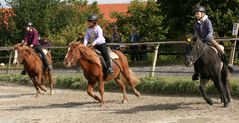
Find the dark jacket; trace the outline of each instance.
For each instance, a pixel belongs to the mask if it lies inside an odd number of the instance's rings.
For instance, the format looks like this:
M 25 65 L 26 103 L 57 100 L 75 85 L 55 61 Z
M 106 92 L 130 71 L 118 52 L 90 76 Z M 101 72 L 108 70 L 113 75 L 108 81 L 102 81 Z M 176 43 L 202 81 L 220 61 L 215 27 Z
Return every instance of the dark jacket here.
M 203 21 L 197 21 L 194 25 L 194 35 L 193 37 L 199 36 L 199 37 L 204 43 L 208 42 L 213 39 L 213 29 L 211 21 L 209 20 L 207 15 L 205 15 L 203 19 Z
M 27 44 L 29 47 L 32 43 L 33 46 L 39 46 L 40 44 L 38 40 L 39 36 L 38 31 L 34 28 L 32 28 L 32 31 L 27 32 L 25 35 L 24 39 L 24 43 L 28 43 Z

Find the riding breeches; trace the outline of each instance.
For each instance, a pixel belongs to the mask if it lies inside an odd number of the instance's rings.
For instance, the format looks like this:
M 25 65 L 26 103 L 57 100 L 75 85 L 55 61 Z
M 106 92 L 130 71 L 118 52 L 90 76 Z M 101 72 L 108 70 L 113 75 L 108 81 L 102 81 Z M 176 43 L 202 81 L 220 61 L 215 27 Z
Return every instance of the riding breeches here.
M 110 59 L 107 47 L 106 43 L 102 44 L 98 45 L 97 44 L 96 49 L 100 51 L 106 63 L 109 64 L 110 63 Z
M 40 53 L 42 57 L 42 60 L 45 66 L 48 67 L 48 65 L 49 65 L 45 55 L 41 47 L 42 46 L 34 46 L 34 50 L 38 53 Z
M 217 43 L 216 40 L 212 39 L 213 40 L 210 40 L 211 45 L 215 47 L 218 51 L 219 52 L 223 54 L 224 54 L 224 47 Z

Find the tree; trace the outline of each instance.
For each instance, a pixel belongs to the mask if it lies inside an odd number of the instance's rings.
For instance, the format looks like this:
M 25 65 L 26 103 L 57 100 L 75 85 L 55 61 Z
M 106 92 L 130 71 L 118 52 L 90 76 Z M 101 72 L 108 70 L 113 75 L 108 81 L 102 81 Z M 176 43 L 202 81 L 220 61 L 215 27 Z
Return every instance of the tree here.
M 147 3 L 141 2 L 138 0 L 133 0 L 130 4 L 129 8 L 127 13 L 112 13 L 112 17 L 116 18 L 117 20 L 115 24 L 118 26 L 120 31 L 126 36 L 130 34 L 130 28 L 134 26 L 138 30 L 140 35 L 144 38 L 144 41 L 156 41 L 161 40 L 166 38 L 165 35 L 167 32 L 167 28 L 163 29 L 162 27 L 162 23 L 163 17 L 160 8 L 161 5 L 157 4 L 152 0 L 148 1 Z
M 34 27 L 39 31 L 41 37 L 48 35 L 51 39 L 53 44 L 59 44 L 57 39 L 61 38 L 60 39 L 61 44 L 65 44 L 73 39 L 74 39 L 74 34 L 77 35 L 78 31 L 82 31 L 85 24 L 86 19 L 88 15 L 93 13 L 98 14 L 99 10 L 97 6 L 97 2 L 95 2 L 91 5 L 87 5 L 87 1 L 83 0 L 4 0 L 13 8 L 11 8 L 15 15 L 16 16 L 11 16 L 11 21 L 13 22 L 12 27 L 14 28 L 14 32 L 8 33 L 6 29 L 0 30 L 4 32 L 2 34 L 6 38 L 0 37 L 0 40 L 7 39 L 10 44 L 19 43 L 24 36 L 25 32 L 25 26 L 27 22 L 32 22 Z M 13 38 L 9 38 L 12 34 Z M 74 29 L 70 30 L 71 26 Z M 80 30 L 74 30 L 75 29 L 82 29 Z M 0 24 L 3 21 L 1 20 Z M 64 31 L 64 36 L 63 34 Z
M 239 1 L 237 0 L 206 0 L 178 0 L 176 3 L 175 0 L 158 0 L 158 2 L 161 6 L 159 7 L 162 9 L 162 13 L 164 17 L 163 24 L 163 28 L 169 28 L 169 30 L 167 36 L 169 38 L 177 39 L 182 37 L 188 33 L 192 33 L 193 24 L 195 20 L 194 21 L 193 13 L 192 13 L 194 9 L 197 5 L 205 6 L 207 10 L 207 13 L 212 21 L 214 27 L 214 31 L 219 34 L 220 38 L 226 35 L 230 37 L 233 24 L 238 19 L 239 15 Z

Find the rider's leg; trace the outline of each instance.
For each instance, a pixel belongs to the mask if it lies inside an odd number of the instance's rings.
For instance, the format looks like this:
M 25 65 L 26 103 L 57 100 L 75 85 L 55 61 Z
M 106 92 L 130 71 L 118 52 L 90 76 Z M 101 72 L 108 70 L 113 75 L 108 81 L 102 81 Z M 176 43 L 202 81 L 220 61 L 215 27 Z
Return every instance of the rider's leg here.
M 98 45 L 97 44 L 96 49 L 97 49 L 101 52 L 104 59 L 108 67 L 108 71 L 109 73 L 113 73 L 113 71 L 110 59 L 108 51 L 106 44 L 106 43 Z
M 223 63 L 228 66 L 229 70 L 232 71 L 233 71 L 233 68 L 231 64 L 229 64 L 229 61 L 227 57 L 226 56 L 226 55 L 224 51 L 224 47 L 220 45 L 213 39 L 209 41 L 211 42 L 211 44 L 218 50 L 219 54 L 220 57 Z
M 42 59 L 45 66 L 47 66 L 49 70 L 50 70 L 54 69 L 52 67 L 52 65 L 49 65 L 45 55 L 43 51 L 42 50 L 41 46 L 37 46 L 33 48 L 37 51 L 35 52 L 37 52 L 41 54 L 42 55 Z

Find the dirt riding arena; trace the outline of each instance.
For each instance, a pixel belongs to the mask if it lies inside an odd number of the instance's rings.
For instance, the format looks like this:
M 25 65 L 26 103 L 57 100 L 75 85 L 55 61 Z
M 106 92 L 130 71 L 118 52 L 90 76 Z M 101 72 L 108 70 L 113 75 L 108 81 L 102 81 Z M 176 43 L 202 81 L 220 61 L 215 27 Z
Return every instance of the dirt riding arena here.
M 55 95 L 49 95 L 49 91 L 44 95 L 40 95 L 37 99 L 35 96 L 35 89 L 30 86 L 21 86 L 14 84 L 10 84 L 6 82 L 0 82 L 0 123 L 192 123 L 238 123 L 239 119 L 239 100 L 234 99 L 232 104 L 227 108 L 223 108 L 218 98 L 213 98 L 215 104 L 212 106 L 207 105 L 205 101 L 200 97 L 193 97 L 163 96 L 159 95 L 155 96 L 146 95 L 142 95 L 138 98 L 133 95 L 129 94 L 129 100 L 127 104 L 121 104 L 122 94 L 120 93 L 105 92 L 106 104 L 101 107 L 100 104 L 87 95 L 85 91 L 76 90 L 56 89 Z M 100 94 L 96 91 L 97 95 Z

